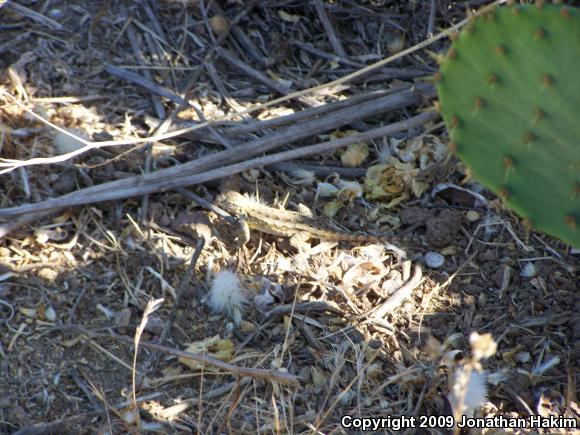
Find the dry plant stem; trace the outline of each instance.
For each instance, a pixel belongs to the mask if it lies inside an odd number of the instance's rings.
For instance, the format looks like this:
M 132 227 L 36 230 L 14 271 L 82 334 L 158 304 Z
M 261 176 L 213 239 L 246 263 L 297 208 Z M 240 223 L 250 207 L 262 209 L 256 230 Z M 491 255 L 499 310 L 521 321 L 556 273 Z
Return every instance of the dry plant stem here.
M 317 48 L 308 43 L 306 43 L 299 41 L 291 41 L 291 45 L 292 44 L 314 55 L 326 60 L 333 61 L 349 66 L 356 68 L 360 68 L 366 66 L 362 63 L 356 62 L 349 59 L 338 56 L 335 54 L 331 54 Z
M 230 22 L 230 26 L 228 30 L 220 35 L 207 53 L 204 58 L 204 63 L 212 61 L 215 54 L 215 48 L 222 45 L 225 40 L 232 34 L 235 36 L 241 34 L 245 37 L 245 35 L 241 29 L 236 26 L 254 7 L 257 2 L 254 0 L 246 5 L 245 9 L 241 12 Z M 198 81 L 204 69 L 201 63 L 196 69 L 188 83 L 182 88 L 183 94 L 187 94 L 194 86 Z M 216 1 L 210 1 L 210 7 L 214 14 L 225 16 L 225 14 Z M 249 111 L 245 110 L 243 114 L 249 114 Z M 207 125 L 213 125 L 212 121 Z
M 297 376 L 282 372 L 271 370 L 235 366 L 204 354 L 196 354 L 178 350 L 165 346 L 154 343 L 141 341 L 138 345 L 154 350 L 166 353 L 177 357 L 181 357 L 213 366 L 241 377 L 246 376 L 259 379 L 274 380 L 294 385 L 299 387 L 299 382 Z M 98 333 L 90 331 L 80 327 L 75 327 L 73 328 L 85 334 L 91 338 L 110 338 L 130 344 L 134 345 L 134 338 L 110 333 Z
M 67 417 L 53 421 L 49 423 L 40 423 L 24 427 L 15 432 L 11 433 L 14 435 L 44 435 L 54 433 L 64 433 L 63 430 L 68 429 L 86 419 L 90 419 L 101 414 L 98 412 L 88 412 Z
M 238 382 L 232 393 L 234 393 L 231 397 L 229 408 L 218 429 L 216 433 L 225 433 L 224 429 L 227 423 L 229 430 L 230 428 L 229 432 L 232 433 L 231 426 L 231 418 L 233 414 L 238 408 L 242 399 L 243 395 L 240 391 L 240 386 Z
M 233 224 L 237 224 L 237 220 L 228 213 L 213 203 L 207 200 L 184 188 L 177 188 L 176 191 L 187 198 L 208 210 L 212 211 L 217 215 L 229 221 Z
M 171 117 L 166 117 L 164 108 L 159 98 L 152 94 L 150 99 L 157 117 L 164 120 L 155 130 L 154 134 L 164 133 L 168 131 L 172 121 Z M 127 35 L 139 65 L 146 66 L 142 50 L 141 45 L 138 41 L 136 30 L 134 25 L 130 24 L 127 27 Z M 145 158 L 144 173 L 151 172 L 152 161 L 151 154 L 151 142 L 144 147 Z M 162 34 L 158 21 L 154 19 L 153 13 L 147 4 L 141 5 L 145 10 L 147 15 L 152 18 L 153 26 L 158 32 L 158 34 Z M 141 224 L 143 224 L 145 218 L 146 210 L 148 210 L 148 195 L 143 195 L 141 203 L 141 209 L 142 213 L 140 217 Z M 142 73 L 148 82 L 157 85 L 153 82 L 151 73 L 147 68 Z
M 370 84 L 378 82 L 381 83 L 387 82 L 395 79 L 404 80 L 410 80 L 432 74 L 436 72 L 436 70 L 429 71 L 415 70 L 400 70 L 392 68 L 383 68 L 380 72 L 368 74 L 353 79 L 353 83 L 363 83 L 368 86 Z
M 262 121 L 255 121 L 247 123 L 239 123 L 223 130 L 223 134 L 227 136 L 237 136 L 243 134 L 251 133 L 259 130 L 283 127 L 307 120 L 317 118 L 343 108 L 350 107 L 360 104 L 382 97 L 402 91 L 399 89 L 395 91 L 374 91 L 358 94 L 341 101 L 336 101 L 315 107 L 302 110 L 291 114 Z
M 257 5 L 259 1 L 253 0 L 247 3 L 245 9 L 236 17 L 232 20 L 230 32 L 240 46 L 245 50 L 244 53 L 250 56 L 256 63 L 262 67 L 266 66 L 265 56 L 261 52 L 247 35 L 241 27 L 235 25 Z M 209 6 L 212 12 L 216 15 L 220 15 L 226 17 L 227 15 L 216 0 L 214 0 L 209 2 Z M 218 39 L 217 45 L 221 45 L 223 41 Z
M 163 27 L 159 21 L 156 15 L 154 10 L 153 10 L 148 2 L 142 2 L 141 6 L 145 12 L 146 15 L 152 25 L 152 28 L 159 39 L 165 42 L 167 41 L 166 35 L 164 34 Z M 152 3 L 156 3 L 154 0 Z
M 68 429 L 72 426 L 79 423 L 84 419 L 89 420 L 101 414 L 103 411 L 94 411 L 80 414 L 64 418 L 47 423 L 40 423 L 24 427 L 13 433 L 13 435 L 44 435 L 50 433 L 63 433 L 62 429 Z M 137 401 L 141 402 L 158 398 L 162 393 L 157 392 L 140 397 Z M 114 410 L 119 410 L 131 404 L 131 401 L 125 401 L 116 404 L 113 406 Z
M 212 46 L 215 47 L 216 43 L 216 35 L 212 29 L 208 19 L 208 13 L 209 9 L 205 6 L 205 0 L 198 0 L 197 5 L 203 21 L 206 31 L 208 35 L 211 40 Z
M 324 7 L 323 1 L 319 0 L 314 0 L 313 3 L 319 18 L 323 26 L 330 43 L 337 56 L 346 60 L 348 57 L 340 40 L 336 34 Z
M 177 311 L 181 304 L 186 289 L 189 284 L 199 257 L 206 243 L 205 238 L 201 237 L 198 241 L 185 276 L 182 281 L 172 308 L 169 316 L 164 326 L 159 338 L 159 344 L 164 345 L 175 321 L 177 315 Z M 158 362 L 158 354 L 152 354 L 149 365 L 154 373 L 156 366 Z
M 312 433 L 322 433 L 319 429 L 326 419 L 331 413 L 335 408 L 339 402 L 343 394 L 338 394 L 335 399 L 324 413 L 320 416 L 322 409 L 319 410 L 319 414 L 315 421 L 315 428 Z M 345 392 L 349 391 L 362 375 L 363 377 L 366 372 L 366 370 L 372 363 L 376 358 L 379 352 L 377 352 L 368 358 L 368 360 L 362 368 L 354 377 L 343 389 L 344 393 Z M 326 400 L 323 405 L 325 407 Z
M 137 388 L 136 384 L 137 368 L 137 359 L 139 348 L 139 343 L 149 317 L 153 312 L 157 310 L 163 301 L 163 299 L 159 299 L 155 300 L 151 299 L 147 304 L 143 313 L 141 322 L 137 328 L 135 334 L 133 341 L 134 347 L 133 361 L 131 369 L 132 381 L 132 407 L 135 417 L 135 424 L 137 428 L 141 428 L 140 416 L 137 405 Z
M 433 31 L 437 9 L 437 4 L 436 0 L 430 0 L 430 11 L 428 21 L 427 34 L 427 38 L 429 38 L 433 36 Z
M 521 396 L 508 385 L 504 384 L 501 387 L 515 403 L 519 411 L 529 416 L 534 416 L 535 414 L 533 410 L 529 406 Z
M 150 143 L 146 145 L 144 152 L 145 152 L 145 162 L 144 173 L 151 173 L 152 165 L 152 161 L 151 150 L 152 144 Z M 140 222 L 142 226 L 145 221 L 147 213 L 149 202 L 149 198 L 147 194 L 142 197 L 141 207 L 141 211 Z M 155 130 L 157 132 L 163 133 L 167 131 L 170 127 L 172 123 L 172 116 L 168 116 L 164 121 L 159 124 Z M 155 99 L 152 100 L 156 101 Z
M 153 82 L 138 74 L 113 65 L 106 65 L 105 70 L 112 75 L 121 79 L 140 86 L 153 93 L 168 99 L 177 104 L 185 107 L 189 106 L 188 102 L 183 98 L 166 88 Z
M 37 220 L 39 220 L 51 213 L 51 211 L 49 210 L 43 212 L 28 214 L 21 216 L 18 218 L 2 224 L 0 224 L 0 240 L 10 233 L 25 225 L 29 224 Z
M 399 307 L 402 303 L 420 283 L 422 278 L 422 271 L 420 266 L 416 265 L 412 277 L 382 304 L 374 309 L 371 313 L 372 317 L 377 319 L 381 319 L 388 313 Z
M 102 413 L 105 409 L 97 400 L 94 394 L 90 390 L 86 384 L 81 378 L 76 368 L 72 368 L 69 372 L 69 374 L 77 386 L 84 394 L 87 399 L 90 403 L 94 410 Z
M 232 146 L 229 141 L 224 138 L 215 130 L 214 126 L 209 123 L 208 128 L 210 137 L 214 139 L 215 142 L 225 147 L 225 148 L 229 148 Z M 207 120 L 204 115 L 202 111 L 194 104 L 192 106 L 197 115 L 202 121 L 202 122 L 207 123 Z
M 285 143 L 282 139 L 292 139 L 291 133 L 301 135 L 300 126 L 288 128 L 288 135 L 276 136 L 277 140 L 270 144 L 265 138 L 256 140 L 242 146 L 216 153 L 176 167 L 95 186 L 35 204 L 8 208 L 0 210 L 0 217 L 4 217 L 50 210 L 69 206 L 113 200 L 201 183 L 235 174 L 249 169 L 304 157 L 310 155 L 328 152 L 353 143 L 366 141 L 416 127 L 437 118 L 438 114 L 434 112 L 425 112 L 410 119 L 360 133 L 312 146 L 300 148 L 223 167 L 227 163 L 238 160 L 242 157 L 252 156 L 274 148 Z M 205 170 L 206 172 L 194 174 Z M 305 135 L 310 136 L 312 132 Z
M 206 61 L 204 64 L 207 72 L 210 78 L 224 100 L 231 109 L 238 112 L 242 112 L 247 109 L 237 102 L 228 92 L 215 67 L 211 61 Z M 242 115 L 242 118 L 247 121 L 250 121 L 252 118 L 248 115 Z
M 338 110 L 327 117 L 306 120 L 303 124 L 291 126 L 271 136 L 253 141 L 245 145 L 248 148 L 265 146 L 256 153 L 263 152 L 283 144 L 292 142 L 363 119 L 368 116 L 376 115 L 389 110 L 399 109 L 410 105 L 419 103 L 422 99 L 412 90 L 403 90 L 368 102 L 357 107 L 348 107 Z M 97 142 L 88 142 L 53 124 L 28 109 L 21 103 L 9 94 L 4 94 L 11 99 L 33 117 L 66 135 L 74 137 L 85 145 L 84 147 L 63 155 L 47 158 L 34 158 L 24 161 L 0 159 L 0 168 L 6 168 L 0 170 L 0 174 L 6 173 L 20 167 L 41 164 L 57 163 L 65 161 L 92 149 L 100 148 L 104 146 L 137 144 L 157 140 L 166 139 L 184 134 L 212 124 L 206 122 L 193 127 L 143 139 Z M 414 89 L 422 94 L 425 99 L 436 95 L 435 89 L 432 85 L 418 84 Z M 234 155 L 244 154 L 246 149 L 231 150 Z M 206 159 L 212 160 L 216 155 L 209 155 Z
M 8 1 L 0 3 L 0 7 L 4 6 L 40 24 L 50 28 L 57 31 L 63 31 L 63 26 L 50 18 L 43 15 L 17 3 L 12 1 Z
M 140 66 L 145 67 L 147 66 L 144 55 L 141 48 L 141 45 L 138 41 L 138 39 L 134 25 L 131 24 L 127 26 L 127 35 L 136 58 Z M 154 108 L 157 117 L 161 119 L 165 118 L 165 111 L 161 102 L 158 98 L 151 94 L 150 98 Z M 142 73 L 145 79 L 150 83 L 157 86 L 152 78 L 152 73 L 147 69 L 143 69 Z
M 181 187 L 205 182 L 230 176 L 250 169 L 316 154 L 326 153 L 349 144 L 366 141 L 418 126 L 435 119 L 438 115 L 433 112 L 426 112 L 413 118 L 383 127 L 315 145 L 284 152 L 215 169 L 196 175 L 189 175 L 190 171 L 182 170 L 171 177 L 151 177 L 168 170 L 106 183 L 35 204 L 22 206 L 0 210 L 0 217 L 53 210 L 69 206 L 113 200 Z

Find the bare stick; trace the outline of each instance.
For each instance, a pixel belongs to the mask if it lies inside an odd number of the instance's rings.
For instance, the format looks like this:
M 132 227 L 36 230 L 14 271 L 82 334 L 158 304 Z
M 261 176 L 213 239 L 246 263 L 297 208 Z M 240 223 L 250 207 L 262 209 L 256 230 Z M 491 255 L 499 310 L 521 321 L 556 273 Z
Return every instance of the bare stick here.
M 409 297 L 411 293 L 419 284 L 422 278 L 422 271 L 420 266 L 416 264 L 413 277 L 409 280 L 393 294 L 382 304 L 371 311 L 373 318 L 380 320 L 388 313 L 399 307 L 405 299 Z
M 116 66 L 110 65 L 106 65 L 105 68 L 107 72 L 121 79 L 140 86 L 151 92 L 168 99 L 181 106 L 189 106 L 188 102 L 183 98 L 172 91 L 138 74 Z
M 15 2 L 7 1 L 0 6 L 5 6 L 28 18 L 33 20 L 42 25 L 46 26 L 55 30 L 59 31 L 63 30 L 63 26 L 59 23 L 48 17 L 32 10 Z
M 62 433 L 61 430 L 69 429 L 76 424 L 78 424 L 84 420 L 92 418 L 100 413 L 97 412 L 89 412 L 85 413 L 77 414 L 47 423 L 40 423 L 20 428 L 19 430 L 13 433 L 13 435 L 42 435 L 50 433 Z
M 131 145 L 154 141 L 158 141 L 182 135 L 215 124 L 211 122 L 206 122 L 180 130 L 171 132 L 142 139 L 135 139 L 116 141 L 91 142 L 76 136 L 68 131 L 48 121 L 30 110 L 9 94 L 3 94 L 9 97 L 25 111 L 41 122 L 68 136 L 75 138 L 85 146 L 66 154 L 53 157 L 39 158 L 34 158 L 27 160 L 0 159 L 0 168 L 7 168 L 0 171 L 0 175 L 6 173 L 23 166 L 28 166 L 53 163 L 60 163 L 73 158 L 90 150 L 107 146 Z M 360 111 L 354 110 L 349 113 L 341 113 L 337 118 L 339 122 L 327 127 L 329 130 L 363 118 Z M 415 88 L 427 96 L 436 95 L 433 86 L 422 84 Z M 403 91 L 393 94 L 393 99 L 396 94 L 404 100 L 410 96 Z M 295 129 L 299 132 L 305 132 L 303 126 Z M 380 108 L 368 108 L 374 110 L 379 114 Z M 241 112 L 240 115 L 252 112 L 252 110 Z M 395 109 L 400 107 L 392 106 L 388 106 L 388 109 Z M 365 116 L 369 116 L 374 113 L 367 111 Z M 300 136 L 298 140 L 309 136 L 309 134 L 305 136 Z M 319 122 L 319 120 L 311 120 L 311 122 Z M 350 121 L 344 123 L 344 118 Z M 413 102 L 407 101 L 408 105 Z M 222 119 L 229 119 L 227 116 Z M 310 134 L 317 134 L 312 131 Z M 404 104 L 402 100 L 398 102 Z M 296 137 L 293 133 L 292 138 Z M 0 88 L 0 95 L 2 91 Z
M 232 20 L 230 32 L 237 42 L 243 47 L 245 51 L 256 63 L 262 67 L 266 66 L 265 57 L 259 48 L 252 42 L 251 38 L 249 38 L 241 27 L 235 25 L 241 18 L 249 13 L 260 1 L 254 0 L 246 2 L 245 8 L 240 15 Z M 225 12 L 218 3 L 216 0 L 209 2 L 209 6 L 213 13 L 217 15 L 226 16 Z M 219 39 L 217 45 L 221 45 L 221 43 Z
M 306 109 L 287 115 L 267 120 L 244 123 L 240 123 L 224 130 L 224 134 L 228 136 L 236 136 L 253 132 L 259 130 L 282 127 L 306 120 L 311 119 L 325 115 L 339 109 L 352 106 L 366 102 L 377 98 L 396 93 L 392 91 L 372 91 L 367 93 L 357 94 L 347 99 L 326 104 Z
M 198 241 L 185 276 L 182 281 L 169 316 L 164 326 L 159 338 L 159 344 L 164 345 L 175 321 L 177 315 L 177 311 L 180 306 L 187 287 L 188 286 L 196 266 L 197 262 L 206 242 L 204 237 L 200 237 Z M 152 371 L 155 371 L 159 354 L 152 354 L 150 361 L 149 366 L 152 367 Z
M 340 58 L 349 59 L 340 40 L 336 34 L 328 16 L 321 0 L 314 0 L 314 5 L 319 18 L 324 28 L 329 41 L 335 52 Z
M 49 210 L 43 212 L 28 214 L 23 215 L 16 219 L 7 222 L 0 225 L 0 240 L 10 233 L 25 225 L 27 225 L 46 216 L 52 212 Z
M 366 141 L 404 130 L 417 127 L 438 117 L 435 112 L 424 112 L 418 116 L 382 127 L 315 145 L 284 152 L 209 170 L 195 175 L 190 175 L 198 168 L 205 168 L 209 165 L 207 159 L 203 158 L 177 167 L 106 183 L 100 185 L 87 188 L 52 199 L 46 200 L 36 204 L 0 209 L 0 217 L 5 217 L 51 210 L 69 206 L 113 200 L 202 183 L 232 175 L 253 168 L 304 157 L 310 155 L 327 152 L 353 143 Z M 243 147 L 239 147 L 215 154 L 224 154 L 233 151 L 240 156 L 244 156 Z M 214 164 L 210 166 L 215 168 L 215 159 L 208 159 Z
M 248 377 L 270 380 L 274 380 L 298 386 L 299 382 L 297 376 L 291 374 L 273 370 L 252 368 L 248 367 L 238 367 L 205 354 L 198 354 L 182 351 L 154 343 L 144 341 L 140 341 L 139 345 L 144 347 L 201 363 L 210 365 L 239 376 L 250 376 Z M 72 327 L 70 326 L 65 329 L 72 329 L 77 330 L 91 338 L 100 338 L 113 339 L 134 345 L 134 338 L 110 333 L 97 333 L 78 326 Z
M 365 66 L 365 64 L 358 62 L 332 54 L 328 53 L 313 46 L 312 44 L 299 41 L 291 41 L 292 44 L 310 53 L 327 60 L 331 61 L 335 61 L 342 64 L 353 67 L 357 68 L 361 68 Z
M 433 35 L 433 31 L 437 9 L 437 4 L 436 0 L 431 0 L 430 5 L 430 11 L 428 21 L 427 34 L 427 38 L 431 38 Z

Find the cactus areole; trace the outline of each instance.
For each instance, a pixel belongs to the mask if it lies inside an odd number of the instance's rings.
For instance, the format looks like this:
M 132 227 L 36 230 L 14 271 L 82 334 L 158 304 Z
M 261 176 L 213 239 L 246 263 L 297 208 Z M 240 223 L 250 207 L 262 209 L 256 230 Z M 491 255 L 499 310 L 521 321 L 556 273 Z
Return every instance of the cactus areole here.
M 468 166 L 473 177 L 491 189 L 532 226 L 559 238 L 573 246 L 580 247 L 580 10 L 567 6 L 546 5 L 542 6 L 515 5 L 487 10 L 472 19 L 453 43 L 441 65 L 437 85 L 441 112 L 450 135 L 451 147 Z

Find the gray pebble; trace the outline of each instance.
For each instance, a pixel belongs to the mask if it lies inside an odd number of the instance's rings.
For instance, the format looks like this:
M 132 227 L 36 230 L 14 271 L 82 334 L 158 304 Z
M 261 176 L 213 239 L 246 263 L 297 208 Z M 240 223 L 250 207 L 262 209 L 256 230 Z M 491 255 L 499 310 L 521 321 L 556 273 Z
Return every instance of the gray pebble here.
M 442 267 L 444 263 L 445 259 L 443 255 L 437 252 L 436 252 L 431 251 L 424 254 L 424 260 L 427 267 L 435 269 Z

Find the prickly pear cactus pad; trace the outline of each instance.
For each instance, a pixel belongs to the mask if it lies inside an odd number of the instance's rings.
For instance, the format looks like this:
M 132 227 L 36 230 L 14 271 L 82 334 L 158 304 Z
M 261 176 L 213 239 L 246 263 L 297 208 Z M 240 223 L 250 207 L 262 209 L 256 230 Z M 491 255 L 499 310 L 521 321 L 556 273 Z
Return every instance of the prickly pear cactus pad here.
M 468 166 L 472 175 L 497 194 L 532 226 L 560 238 L 573 246 L 580 247 L 580 13 L 578 9 L 565 6 L 546 5 L 542 6 L 516 5 L 489 10 L 472 19 L 451 46 L 441 66 L 437 84 L 440 106 L 451 140 L 451 147 Z

